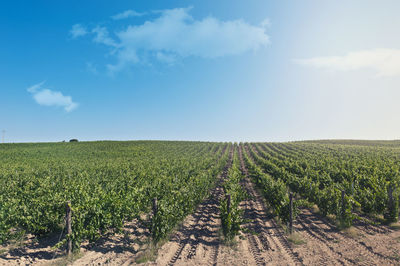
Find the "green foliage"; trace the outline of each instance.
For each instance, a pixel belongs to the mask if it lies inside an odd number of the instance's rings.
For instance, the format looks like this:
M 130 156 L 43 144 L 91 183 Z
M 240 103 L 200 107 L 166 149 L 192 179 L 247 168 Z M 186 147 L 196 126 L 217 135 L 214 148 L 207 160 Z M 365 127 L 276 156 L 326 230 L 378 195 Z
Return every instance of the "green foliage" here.
M 159 198 L 159 212 L 149 226 L 156 240 L 161 239 L 201 201 L 215 184 L 216 177 L 226 164 L 228 157 L 228 145 L 220 143 L 188 142 L 136 141 L 138 142 L 95 142 L 32 144 L 6 144 L 1 146 L 0 155 L 0 235 L 0 244 L 8 240 L 14 231 L 43 235 L 53 232 L 58 232 L 64 227 L 65 203 L 71 200 L 72 214 L 72 238 L 75 249 L 84 240 L 94 241 L 107 232 L 120 230 L 125 222 L 150 211 L 153 197 Z
M 345 141 L 346 145 L 334 144 L 322 142 L 269 143 L 245 144 L 246 149 L 256 164 L 254 167 L 248 162 L 250 171 L 256 183 L 264 189 L 264 196 L 284 221 L 287 212 L 280 210 L 287 200 L 284 195 L 288 193 L 284 189 L 285 185 L 305 199 L 318 205 L 319 209 L 323 215 L 333 214 L 338 218 L 342 227 L 350 226 L 355 216 L 352 210 L 361 208 L 362 212 L 384 214 L 387 220 L 396 220 L 398 211 L 398 201 L 389 202 L 387 190 L 388 184 L 399 187 L 400 181 L 398 158 L 400 147 L 397 143 L 384 146 L 380 142 L 374 144 L 367 142 L 363 146 L 360 142 L 353 146 Z M 341 190 L 344 190 L 346 195 L 343 209 L 341 197 Z
M 341 200 L 339 210 L 340 208 L 340 212 L 338 215 L 341 229 L 342 228 L 347 228 L 351 226 L 353 221 L 356 217 L 352 212 L 353 205 L 354 207 L 356 203 L 351 196 L 345 195 L 343 203 Z
M 19 144 L 1 144 L 0 152 L 0 245 L 17 234 L 31 233 L 39 236 L 62 230 L 64 226 L 65 203 L 71 200 L 73 233 L 71 237 L 76 248 L 84 240 L 94 241 L 107 232 L 120 230 L 125 222 L 151 212 L 152 198 L 158 198 L 158 212 L 148 224 L 155 242 L 161 240 L 201 202 L 216 184 L 216 177 L 227 164 L 230 145 L 220 143 L 186 142 L 136 141 L 132 142 L 98 142 Z M 400 146 L 397 142 L 319 141 L 310 142 L 241 144 L 244 160 L 252 180 L 261 188 L 265 199 L 282 221 L 288 221 L 288 192 L 293 191 L 309 202 L 316 204 L 324 215 L 335 214 L 344 227 L 351 225 L 355 208 L 367 213 L 383 214 L 388 222 L 398 220 L 399 205 L 400 169 L 399 158 Z M 227 213 L 225 199 L 221 204 L 221 217 L 226 235 L 232 237 L 238 233 L 242 217 L 238 206 L 243 197 L 240 184 L 241 177 L 236 149 L 232 168 L 224 185 L 225 194 L 231 194 L 231 214 Z M 394 187 L 393 201 L 389 201 L 388 186 Z M 298 211 L 298 201 L 294 201 L 294 216 Z M 341 190 L 346 193 L 344 206 L 341 199 Z
M 392 190 L 392 199 L 388 198 L 387 209 L 385 213 L 384 212 L 384 217 L 388 223 L 395 222 L 397 222 L 399 217 L 399 194 L 398 189 L 396 189 L 394 185 L 389 185 L 388 191 L 390 187 Z
M 224 182 L 223 186 L 225 195 L 223 199 L 220 204 L 220 215 L 221 219 L 222 231 L 227 241 L 233 240 L 235 236 L 238 235 L 241 229 L 240 226 L 243 222 L 243 211 L 239 207 L 240 202 L 245 198 L 245 195 L 240 182 L 242 178 L 242 175 L 239 168 L 239 162 L 237 150 L 237 146 L 235 143 L 234 150 L 233 160 L 231 168 L 228 171 L 227 177 Z M 228 194 L 230 197 L 230 207 L 228 211 Z
M 280 208 L 279 216 L 282 222 L 286 224 L 288 224 L 290 220 L 290 205 L 289 200 L 283 204 L 281 210 Z M 300 201 L 295 201 L 294 199 L 292 205 L 293 203 L 292 216 L 292 217 L 294 221 L 299 213 L 299 207 L 301 203 Z
M 230 212 L 229 213 L 227 209 L 227 205 L 228 199 L 226 198 L 221 201 L 220 210 L 221 215 L 220 213 L 222 227 L 222 231 L 225 237 L 228 241 L 233 239 L 236 235 L 238 235 L 241 229 L 240 226 L 243 222 L 243 210 L 239 209 L 239 202 L 236 200 L 232 201 L 231 204 Z
M 285 183 L 282 178 L 288 179 L 289 174 L 282 168 L 278 168 L 276 167 L 268 161 L 262 159 L 248 146 L 242 146 L 244 150 L 248 150 L 253 159 L 259 164 L 263 165 L 276 175 L 282 177 L 274 179 L 270 174 L 263 172 L 263 170 L 249 158 L 247 152 L 243 152 L 244 161 L 251 177 L 254 180 L 258 187 L 262 189 L 264 197 L 268 203 L 283 222 L 286 223 L 289 221 L 289 202 L 288 189 Z M 293 202 L 293 220 L 298 213 L 298 204 L 295 202 Z

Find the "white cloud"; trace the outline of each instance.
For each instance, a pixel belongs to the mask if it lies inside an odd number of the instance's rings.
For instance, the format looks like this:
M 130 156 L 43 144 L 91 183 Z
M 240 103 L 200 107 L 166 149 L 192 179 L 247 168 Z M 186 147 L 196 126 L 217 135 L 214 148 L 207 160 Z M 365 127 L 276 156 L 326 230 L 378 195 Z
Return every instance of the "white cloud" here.
M 54 106 L 63 107 L 66 112 L 70 112 L 74 110 L 78 107 L 78 104 L 72 101 L 72 98 L 69 96 L 64 96 L 61 92 L 55 91 L 50 90 L 45 88 L 42 88 L 45 82 L 44 81 L 42 82 L 34 85 L 27 89 L 28 93 L 29 91 L 33 96 L 34 100 L 40 105 L 47 106 Z
M 134 64 L 139 62 L 139 59 L 135 50 L 131 50 L 125 49 L 118 52 L 117 57 L 118 63 L 113 65 L 114 64 L 108 64 L 107 67 L 108 71 L 109 69 L 110 74 L 112 74 L 121 70 L 128 66 L 130 64 Z
M 79 24 L 75 24 L 74 26 L 73 24 L 71 31 L 70 29 L 70 33 L 72 37 L 73 38 L 77 38 L 81 36 L 85 36 L 88 32 L 87 32 L 86 28 Z
M 374 49 L 372 50 L 367 50 L 351 52 L 343 56 L 335 56 L 317 57 L 306 59 L 299 59 L 293 60 L 298 64 L 320 68 L 324 68 L 333 70 L 346 71 L 364 69 L 372 69 L 376 71 L 378 77 L 391 76 L 396 76 L 400 75 L 400 49 Z
M 139 17 L 145 15 L 145 13 L 140 13 L 136 11 L 132 10 L 127 10 L 125 11 L 110 17 L 113 18 L 111 19 L 118 20 L 125 19 L 131 17 Z
M 43 82 L 34 85 L 28 88 L 27 91 L 31 93 L 36 93 L 42 86 L 45 82 L 46 81 L 41 81 Z
M 91 32 L 95 34 L 94 42 L 101 43 L 114 48 L 113 53 L 116 58 L 117 62 L 107 66 L 110 72 L 120 71 L 130 65 L 144 61 L 144 58 L 150 58 L 171 65 L 177 60 L 187 57 L 217 58 L 218 57 L 241 54 L 250 51 L 255 51 L 269 44 L 269 37 L 265 31 L 269 24 L 269 20 L 265 20 L 258 26 L 251 25 L 242 19 L 238 20 L 222 21 L 214 17 L 210 16 L 200 20 L 196 20 L 189 14 L 190 8 L 179 8 L 160 11 L 154 14 L 160 14 L 157 18 L 147 21 L 140 25 L 131 25 L 121 31 L 115 33 L 117 38 L 114 40 L 109 36 L 107 28 L 98 26 Z
M 109 33 L 107 29 L 108 28 L 98 26 L 91 31 L 95 34 L 93 41 L 97 43 L 101 43 L 109 46 L 113 46 L 116 47 L 117 45 L 117 44 L 110 36 L 109 38 Z

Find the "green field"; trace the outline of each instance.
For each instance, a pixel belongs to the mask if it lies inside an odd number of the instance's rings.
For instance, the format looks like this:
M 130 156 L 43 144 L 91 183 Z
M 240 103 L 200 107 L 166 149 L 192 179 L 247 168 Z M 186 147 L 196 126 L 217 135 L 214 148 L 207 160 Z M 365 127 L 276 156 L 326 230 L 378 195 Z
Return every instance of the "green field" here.
M 399 171 L 400 141 L 340 141 L 332 140 L 282 143 L 246 143 L 242 144 L 200 142 L 154 141 L 54 143 L 32 144 L 0 144 L 0 243 L 5 243 L 10 239 L 28 233 L 40 236 L 62 231 L 64 227 L 65 203 L 70 200 L 72 208 L 73 242 L 76 247 L 84 240 L 96 240 L 106 232 L 121 230 L 125 222 L 151 212 L 153 198 L 158 198 L 158 215 L 152 218 L 148 225 L 154 240 L 162 239 L 204 199 L 216 185 L 217 177 L 227 165 L 232 165 L 224 188 L 226 193 L 232 194 L 232 209 L 236 210 L 242 197 L 240 189 L 240 159 L 244 161 L 252 179 L 261 190 L 266 201 L 283 221 L 288 221 L 288 192 L 294 192 L 298 200 L 295 207 L 302 202 L 316 204 L 323 215 L 334 215 L 347 227 L 360 214 L 381 214 L 388 221 L 397 221 L 400 178 Z M 231 218 L 234 223 L 239 223 L 240 211 Z M 393 195 L 391 201 L 388 191 Z

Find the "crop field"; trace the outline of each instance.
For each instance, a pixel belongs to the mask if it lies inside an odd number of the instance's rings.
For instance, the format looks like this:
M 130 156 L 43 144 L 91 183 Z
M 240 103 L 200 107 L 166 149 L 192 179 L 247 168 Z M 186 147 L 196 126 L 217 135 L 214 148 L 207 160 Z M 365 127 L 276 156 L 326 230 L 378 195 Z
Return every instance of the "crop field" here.
M 322 140 L 278 143 L 228 143 L 171 141 L 82 142 L 70 143 L 0 144 L 0 265 L 52 264 L 67 263 L 78 265 L 128 265 L 142 263 L 148 265 L 400 265 L 400 226 L 398 222 L 400 193 L 400 141 Z

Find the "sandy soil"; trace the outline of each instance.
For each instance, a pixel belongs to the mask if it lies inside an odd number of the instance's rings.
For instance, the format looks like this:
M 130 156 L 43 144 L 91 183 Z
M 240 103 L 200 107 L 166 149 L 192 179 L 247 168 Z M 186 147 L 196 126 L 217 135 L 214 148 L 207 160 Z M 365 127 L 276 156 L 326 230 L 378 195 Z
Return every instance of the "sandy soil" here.
M 112 234 L 105 236 L 94 244 L 82 243 L 80 258 L 74 261 L 74 265 L 103 265 L 107 264 L 114 265 L 120 265 L 143 250 L 144 244 L 149 236 L 149 232 L 145 227 L 142 221 L 136 220 L 125 224 L 122 234 Z M 65 252 L 51 248 L 59 241 L 59 234 L 37 241 L 33 236 L 28 236 L 23 242 L 4 247 L 5 252 L 0 255 L 0 265 L 63 265 L 70 264 L 64 257 Z M 142 220 L 146 220 L 149 218 L 142 216 Z
M 302 238 L 306 241 L 306 245 L 297 248 L 297 252 L 302 256 L 305 264 L 310 265 L 318 264 L 343 265 L 349 265 L 353 264 L 360 265 L 400 265 L 400 243 L 398 239 L 400 236 L 400 231 L 387 230 L 378 233 L 366 227 L 358 225 L 351 229 L 351 236 L 338 230 L 325 219 L 313 213 L 309 210 L 303 209 L 294 224 L 295 230 L 301 234 Z

